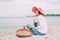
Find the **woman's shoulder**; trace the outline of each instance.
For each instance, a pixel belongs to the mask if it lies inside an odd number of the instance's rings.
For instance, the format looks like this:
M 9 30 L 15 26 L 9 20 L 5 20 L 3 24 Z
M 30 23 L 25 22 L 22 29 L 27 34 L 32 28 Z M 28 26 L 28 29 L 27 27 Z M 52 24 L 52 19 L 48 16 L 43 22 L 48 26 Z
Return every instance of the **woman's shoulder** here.
M 40 19 L 46 19 L 44 16 L 40 15 L 39 14 L 38 19 L 42 20 Z

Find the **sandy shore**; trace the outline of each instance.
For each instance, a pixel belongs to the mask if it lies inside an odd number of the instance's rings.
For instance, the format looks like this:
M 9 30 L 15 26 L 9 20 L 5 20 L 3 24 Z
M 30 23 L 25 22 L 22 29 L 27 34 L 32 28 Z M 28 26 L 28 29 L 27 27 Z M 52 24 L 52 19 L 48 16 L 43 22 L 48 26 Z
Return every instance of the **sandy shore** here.
M 60 25 L 54 25 L 52 26 L 48 26 L 49 28 L 48 27 L 48 31 L 47 35 L 43 36 L 38 36 L 32 35 L 32 37 L 22 38 L 20 38 L 16 37 L 16 30 L 18 30 L 13 28 L 7 29 L 0 29 L 0 40 L 60 40 Z

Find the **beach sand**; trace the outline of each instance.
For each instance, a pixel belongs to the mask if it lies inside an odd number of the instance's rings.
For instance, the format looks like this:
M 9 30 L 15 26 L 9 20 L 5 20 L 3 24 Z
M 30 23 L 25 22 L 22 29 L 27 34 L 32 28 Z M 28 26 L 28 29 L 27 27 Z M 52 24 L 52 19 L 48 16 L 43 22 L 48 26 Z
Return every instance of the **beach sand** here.
M 4 29 L 0 29 L 0 40 L 60 40 L 60 25 L 55 25 L 51 26 L 47 26 L 50 27 L 48 29 L 48 33 L 46 35 L 42 36 L 37 36 L 39 35 L 35 36 L 37 35 L 33 35 L 30 37 L 24 38 L 20 38 L 16 36 L 16 30 L 19 28 L 14 28 Z

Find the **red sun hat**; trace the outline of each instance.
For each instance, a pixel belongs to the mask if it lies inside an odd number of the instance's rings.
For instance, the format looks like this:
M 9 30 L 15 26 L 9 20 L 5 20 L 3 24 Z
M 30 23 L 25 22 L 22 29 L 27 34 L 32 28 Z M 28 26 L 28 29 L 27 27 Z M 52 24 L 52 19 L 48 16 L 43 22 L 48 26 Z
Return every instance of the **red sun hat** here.
M 35 14 L 37 9 L 38 11 L 39 9 L 39 13 L 40 11 L 44 17 L 45 14 L 42 12 L 44 11 L 40 8 L 33 7 L 32 10 Z

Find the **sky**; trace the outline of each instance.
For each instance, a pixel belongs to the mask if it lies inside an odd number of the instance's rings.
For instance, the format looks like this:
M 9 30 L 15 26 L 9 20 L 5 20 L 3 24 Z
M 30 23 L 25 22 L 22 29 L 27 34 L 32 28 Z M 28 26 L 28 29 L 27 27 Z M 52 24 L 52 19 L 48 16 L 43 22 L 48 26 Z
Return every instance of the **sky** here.
M 33 6 L 40 7 L 41 7 L 46 14 L 49 13 L 50 14 L 54 13 L 52 14 L 60 14 L 60 0 L 0 0 L 0 17 L 21 17 L 25 16 L 34 15 L 33 11 L 32 13 L 32 8 Z

